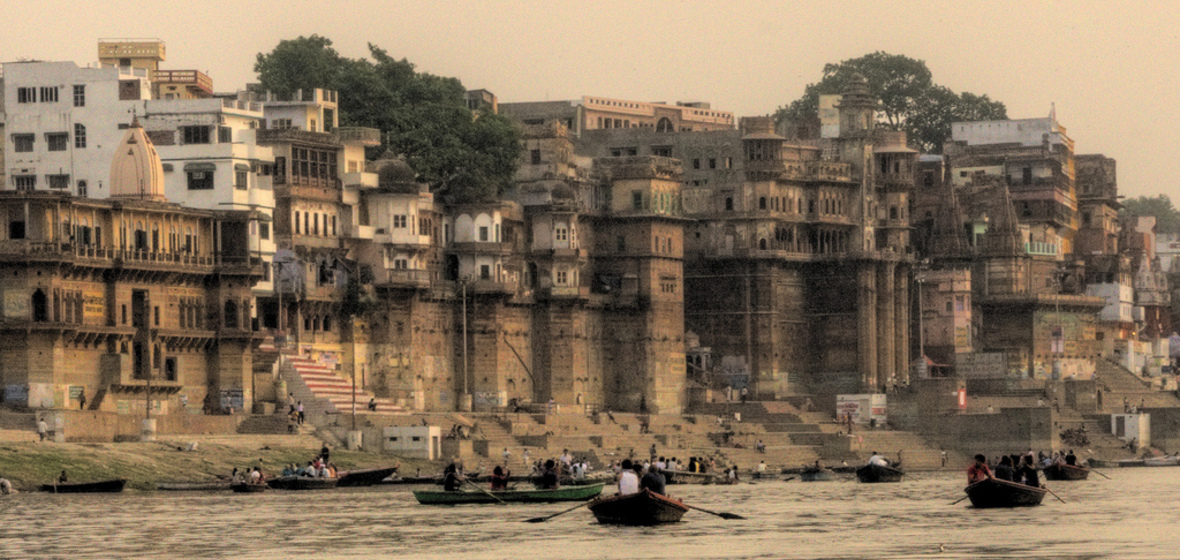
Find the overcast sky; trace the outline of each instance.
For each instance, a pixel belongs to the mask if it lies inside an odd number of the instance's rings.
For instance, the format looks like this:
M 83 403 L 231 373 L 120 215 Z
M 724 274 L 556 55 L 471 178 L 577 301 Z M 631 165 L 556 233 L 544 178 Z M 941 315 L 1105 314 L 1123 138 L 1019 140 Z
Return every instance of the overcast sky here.
M 280 40 L 314 33 L 329 37 L 344 56 L 363 57 L 370 42 L 432 74 L 458 77 L 466 87 L 491 89 L 502 102 L 571 99 L 587 94 L 648 101 L 704 100 L 740 116 L 767 114 L 800 96 L 805 85 L 819 79 L 823 65 L 879 50 L 925 60 L 937 82 L 956 91 L 983 92 L 1007 105 L 1010 118 L 1044 117 L 1055 102 L 1058 118 L 1076 143 L 1077 153 L 1101 153 L 1117 159 L 1120 191 L 1129 196 L 1167 193 L 1180 206 L 1180 158 L 1164 135 L 1180 130 L 1180 63 L 1180 5 L 1167 2 L 1062 2 L 1027 0 L 1014 2 L 906 1 L 646 1 L 638 0 L 463 2 L 348 0 L 143 0 L 1 0 L 0 61 L 31 59 L 92 63 L 97 59 L 96 39 L 112 37 L 155 37 L 167 42 L 166 68 L 203 70 L 213 78 L 216 91 L 233 91 L 254 80 L 254 55 L 271 50 Z

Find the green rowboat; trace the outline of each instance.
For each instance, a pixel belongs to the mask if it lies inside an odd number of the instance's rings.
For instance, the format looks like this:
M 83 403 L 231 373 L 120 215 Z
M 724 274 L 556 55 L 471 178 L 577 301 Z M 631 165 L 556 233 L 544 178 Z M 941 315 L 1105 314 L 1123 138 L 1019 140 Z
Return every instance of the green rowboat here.
M 604 483 L 586 485 L 568 486 L 551 489 L 488 491 L 469 490 L 455 491 L 414 491 L 413 494 L 420 504 L 431 505 L 479 504 L 506 502 L 526 502 L 530 503 L 572 501 L 585 501 L 597 496 L 603 491 Z

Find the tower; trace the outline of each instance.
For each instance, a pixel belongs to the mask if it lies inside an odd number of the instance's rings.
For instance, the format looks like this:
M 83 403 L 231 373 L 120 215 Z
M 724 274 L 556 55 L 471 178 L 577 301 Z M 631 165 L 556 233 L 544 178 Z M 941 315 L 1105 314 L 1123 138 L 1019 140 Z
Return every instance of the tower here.
M 164 188 L 163 167 L 155 148 L 135 117 L 115 152 L 111 167 L 110 186 L 110 198 L 128 198 L 159 201 L 166 201 Z

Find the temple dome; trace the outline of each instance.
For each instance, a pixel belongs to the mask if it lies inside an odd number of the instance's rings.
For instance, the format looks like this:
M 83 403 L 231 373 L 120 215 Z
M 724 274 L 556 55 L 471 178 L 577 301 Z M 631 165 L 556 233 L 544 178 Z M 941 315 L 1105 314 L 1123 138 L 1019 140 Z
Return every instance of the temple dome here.
M 110 183 L 110 198 L 132 198 L 150 200 L 165 201 L 164 179 L 162 162 L 152 143 L 138 121 L 136 116 L 115 150 L 111 168 Z

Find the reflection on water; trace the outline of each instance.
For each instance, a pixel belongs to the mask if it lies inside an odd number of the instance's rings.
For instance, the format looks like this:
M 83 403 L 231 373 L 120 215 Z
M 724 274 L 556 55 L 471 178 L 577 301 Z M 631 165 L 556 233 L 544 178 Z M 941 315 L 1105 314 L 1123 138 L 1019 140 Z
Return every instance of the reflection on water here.
M 920 474 L 900 484 L 866 485 L 848 481 L 812 483 L 774 481 L 715 487 L 671 486 L 671 492 L 702 508 L 741 514 L 748 520 L 728 520 L 692 510 L 679 525 L 650 528 L 622 528 L 597 525 L 587 510 L 577 510 L 542 524 L 527 524 L 521 520 L 567 509 L 569 504 L 529 505 L 419 506 L 404 486 L 318 492 L 267 492 L 263 494 L 130 492 L 112 495 L 55 495 L 27 493 L 1 498 L 0 558 L 251 558 L 387 558 L 391 557 L 487 559 L 552 557 L 608 559 L 781 558 L 1084 558 L 1138 559 L 1179 557 L 1174 490 L 1180 468 L 1107 470 L 1113 481 L 1094 476 L 1088 481 L 1051 483 L 1051 487 L 1067 504 L 1048 496 L 1042 507 L 1010 510 L 975 510 L 964 503 L 949 505 L 962 496 L 963 476 L 949 473 Z

